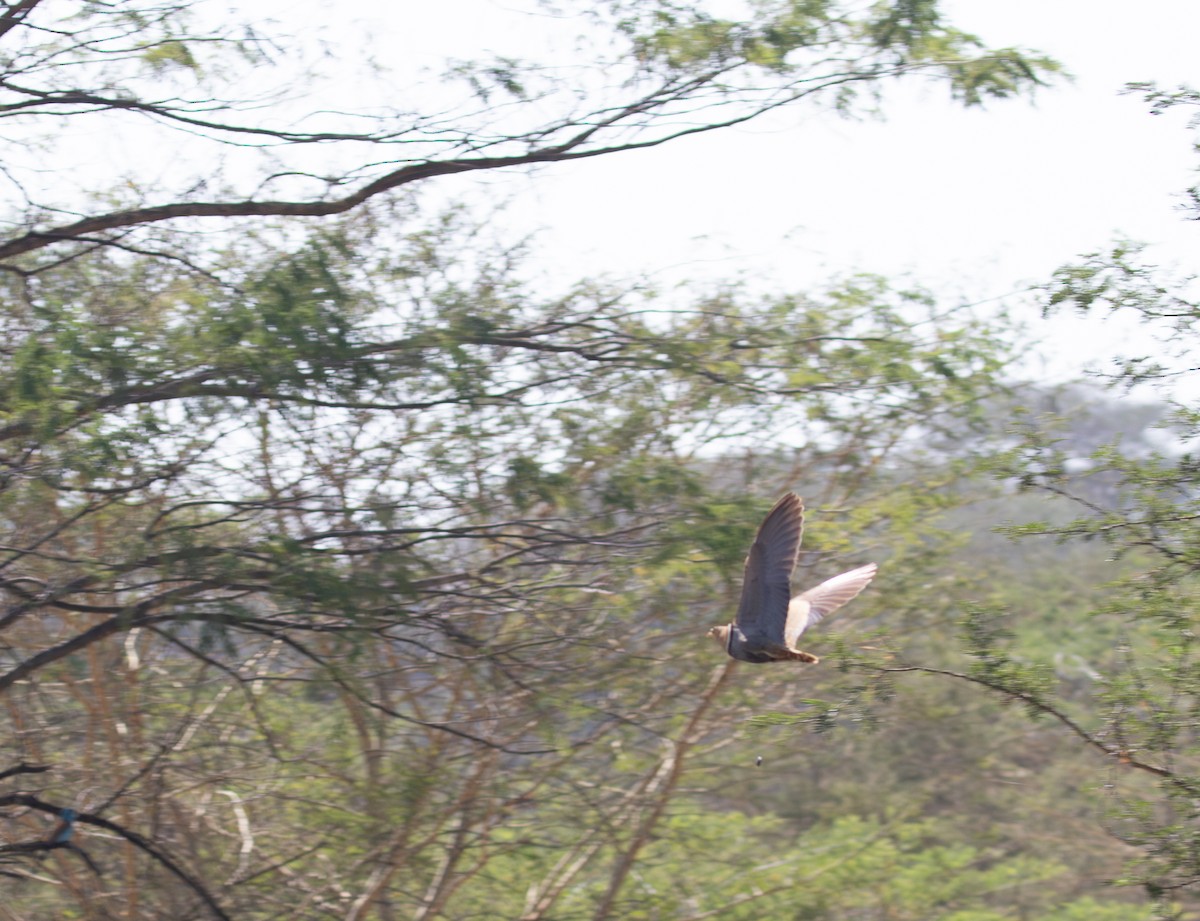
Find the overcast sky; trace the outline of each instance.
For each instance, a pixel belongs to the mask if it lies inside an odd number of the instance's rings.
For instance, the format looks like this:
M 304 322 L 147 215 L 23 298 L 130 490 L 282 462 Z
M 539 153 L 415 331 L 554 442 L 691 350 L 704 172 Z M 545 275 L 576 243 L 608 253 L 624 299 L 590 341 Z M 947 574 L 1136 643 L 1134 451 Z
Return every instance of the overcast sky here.
M 585 259 L 591 267 L 657 269 L 682 262 L 724 260 L 803 281 L 819 266 L 895 273 L 907 270 L 934 283 L 976 277 L 994 294 L 1024 278 L 1039 278 L 1076 252 L 1102 245 L 1118 232 L 1146 240 L 1176 241 L 1176 256 L 1200 231 L 1174 208 L 1196 165 L 1182 111 L 1154 118 L 1139 97 L 1119 94 L 1126 81 L 1156 79 L 1169 86 L 1192 78 L 1200 26 L 1200 2 L 1156 0 L 1137 5 L 1093 0 L 964 0 L 949 5 L 958 21 L 990 43 L 1041 49 L 1061 60 L 1076 79 L 1040 91 L 1035 101 L 992 101 L 985 110 L 966 111 L 950 103 L 942 86 L 915 83 L 891 95 L 884 121 L 848 121 L 798 107 L 741 127 L 658 148 L 540 172 L 521 198 L 529 220 L 551 229 L 546 244 Z
M 869 272 L 931 288 L 947 301 L 1014 303 L 1012 295 L 1080 254 L 1103 249 L 1120 236 L 1154 244 L 1153 258 L 1191 271 L 1200 238 L 1200 222 L 1188 221 L 1178 207 L 1200 161 L 1183 110 L 1152 117 L 1140 97 L 1120 94 L 1126 82 L 1156 80 L 1165 88 L 1199 80 L 1200 0 L 947 0 L 948 19 L 993 46 L 1019 46 L 1053 55 L 1073 74 L 1027 99 L 989 102 L 985 109 L 965 110 L 951 102 L 942 84 L 913 82 L 889 90 L 884 120 L 844 120 L 815 106 L 797 105 L 746 125 L 680 140 L 655 148 L 545 167 L 438 179 L 429 186 L 434 200 L 467 196 L 487 206 L 507 201 L 495 229 L 514 238 L 535 231 L 537 264 L 559 283 L 599 274 L 622 278 L 648 274 L 662 281 L 748 279 L 766 289 L 799 291 L 851 272 Z M 286 25 L 321 23 L 321 35 L 341 38 L 337 70 L 355 65 L 347 50 L 362 48 L 364 28 L 377 59 L 413 79 L 423 109 L 438 91 L 443 59 L 546 53 L 545 32 L 573 35 L 580 23 L 527 12 L 538 7 L 530 0 L 454 0 L 347 6 L 334 0 L 261 0 Z M 1054 375 L 1074 374 L 1084 360 L 1108 354 L 1128 337 L 1126 326 L 1062 320 L 1048 325 L 1034 320 L 1035 334 L 1049 337 Z M 164 170 L 188 166 L 192 139 L 181 134 Z M 94 160 L 92 146 L 81 144 L 75 156 Z M 344 103 L 345 85 L 337 85 L 334 100 Z
M 1140 98 L 1119 93 L 1126 81 L 1157 80 L 1165 87 L 1200 79 L 1195 42 L 1200 33 L 1200 4 L 1189 0 L 1146 0 L 1136 5 L 1110 0 L 954 0 L 947 5 L 953 21 L 995 46 L 1017 45 L 1056 56 L 1074 77 L 1038 92 L 1035 101 L 991 101 L 986 109 L 966 111 L 950 102 L 943 86 L 915 83 L 891 94 L 884 121 L 847 121 L 801 106 L 751 124 L 642 151 L 547 168 L 529 176 L 486 177 L 489 189 L 514 201 L 505 219 L 515 232 L 538 229 L 541 258 L 568 275 L 652 273 L 665 280 L 747 275 L 772 288 L 798 288 L 849 270 L 913 279 L 953 297 L 979 301 L 1006 295 L 1084 252 L 1103 248 L 1119 235 L 1157 244 L 1156 257 L 1188 267 L 1200 235 L 1200 223 L 1186 221 L 1177 207 L 1199 161 L 1182 110 L 1155 118 Z M 1065 322 L 1041 331 L 1065 340 L 1061 355 L 1105 354 L 1123 334 L 1117 328 Z M 496 24 L 506 19 L 504 2 L 483 1 L 495 16 L 465 17 L 479 28 L 456 35 L 455 46 L 502 49 Z

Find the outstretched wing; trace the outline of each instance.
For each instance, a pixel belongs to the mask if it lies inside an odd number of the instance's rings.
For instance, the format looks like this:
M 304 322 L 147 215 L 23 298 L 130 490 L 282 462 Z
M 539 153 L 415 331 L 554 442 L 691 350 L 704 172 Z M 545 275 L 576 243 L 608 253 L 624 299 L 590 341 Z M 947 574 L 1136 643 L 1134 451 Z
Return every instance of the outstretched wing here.
M 757 533 L 745 563 L 743 587 L 735 622 L 746 636 L 782 644 L 791 594 L 791 576 L 796 564 L 803 529 L 803 503 L 795 493 L 788 493 L 779 500 L 765 518 Z
M 836 576 L 798 595 L 789 605 L 785 634 L 788 645 L 792 646 L 807 628 L 818 622 L 857 596 L 873 579 L 877 570 L 877 564 L 871 563 Z

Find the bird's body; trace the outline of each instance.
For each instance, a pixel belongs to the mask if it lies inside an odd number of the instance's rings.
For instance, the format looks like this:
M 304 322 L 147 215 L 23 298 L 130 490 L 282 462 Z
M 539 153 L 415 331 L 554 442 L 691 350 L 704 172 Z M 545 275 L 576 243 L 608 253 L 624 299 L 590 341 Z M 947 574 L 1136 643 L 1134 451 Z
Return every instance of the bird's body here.
M 805 630 L 857 596 L 873 578 L 877 568 L 874 563 L 840 574 L 796 596 L 791 597 L 791 576 L 796 564 L 803 528 L 803 503 L 794 493 L 788 493 L 777 502 L 760 526 L 746 560 L 742 593 L 734 623 L 711 627 L 709 634 L 717 639 L 732 658 L 753 663 L 791 660 L 813 663 L 819 658 L 796 648 L 796 642 Z

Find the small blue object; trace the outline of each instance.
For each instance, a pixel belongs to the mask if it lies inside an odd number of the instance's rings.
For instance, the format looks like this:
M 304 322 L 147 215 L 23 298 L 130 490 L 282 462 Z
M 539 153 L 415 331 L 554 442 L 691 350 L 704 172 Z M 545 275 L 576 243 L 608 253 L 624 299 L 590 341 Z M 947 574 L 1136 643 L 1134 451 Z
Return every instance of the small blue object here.
M 75 810 L 69 808 L 65 808 L 60 811 L 59 816 L 60 820 L 52 835 L 51 843 L 65 843 L 71 838 L 74 828 L 74 824 L 77 814 Z

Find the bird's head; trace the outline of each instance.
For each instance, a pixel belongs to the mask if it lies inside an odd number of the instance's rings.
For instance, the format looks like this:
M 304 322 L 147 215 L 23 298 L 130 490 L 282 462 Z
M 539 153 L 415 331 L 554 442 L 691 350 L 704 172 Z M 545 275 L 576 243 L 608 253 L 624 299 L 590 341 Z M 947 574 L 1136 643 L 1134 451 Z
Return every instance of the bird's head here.
M 730 625 L 718 625 L 710 628 L 707 632 L 707 636 L 712 637 L 724 648 L 727 648 L 730 629 Z

